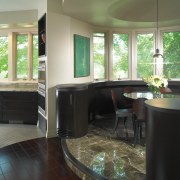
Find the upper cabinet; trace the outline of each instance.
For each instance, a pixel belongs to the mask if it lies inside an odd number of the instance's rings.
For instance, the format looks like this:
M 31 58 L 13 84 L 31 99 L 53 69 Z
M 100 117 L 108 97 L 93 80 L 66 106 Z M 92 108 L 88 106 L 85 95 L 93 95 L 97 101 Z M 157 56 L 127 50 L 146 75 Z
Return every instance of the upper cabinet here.
M 45 14 L 39 19 L 38 24 L 38 38 L 39 48 L 38 53 L 39 51 L 39 56 L 45 56 L 46 54 L 46 14 Z

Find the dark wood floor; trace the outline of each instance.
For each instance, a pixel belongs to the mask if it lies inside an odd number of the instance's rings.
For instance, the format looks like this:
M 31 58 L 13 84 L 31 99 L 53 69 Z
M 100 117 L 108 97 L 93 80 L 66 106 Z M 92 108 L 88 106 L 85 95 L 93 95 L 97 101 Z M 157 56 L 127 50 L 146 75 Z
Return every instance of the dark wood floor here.
M 69 168 L 66 164 L 63 155 L 62 149 L 60 143 L 60 138 L 48 138 L 50 139 L 42 138 L 38 138 L 40 139 L 35 139 L 22 142 L 11 145 L 0 149 L 0 180 L 80 180 Z

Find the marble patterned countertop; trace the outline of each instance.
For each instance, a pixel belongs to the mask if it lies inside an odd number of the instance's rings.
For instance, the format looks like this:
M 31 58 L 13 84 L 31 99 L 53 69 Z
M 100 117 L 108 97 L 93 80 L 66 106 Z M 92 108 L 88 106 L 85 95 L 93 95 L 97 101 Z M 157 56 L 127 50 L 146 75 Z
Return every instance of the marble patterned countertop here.
M 6 84 L 1 84 L 0 82 L 0 91 L 16 91 L 29 92 L 33 92 L 37 91 L 38 87 L 38 84 L 36 83 L 22 83 Z

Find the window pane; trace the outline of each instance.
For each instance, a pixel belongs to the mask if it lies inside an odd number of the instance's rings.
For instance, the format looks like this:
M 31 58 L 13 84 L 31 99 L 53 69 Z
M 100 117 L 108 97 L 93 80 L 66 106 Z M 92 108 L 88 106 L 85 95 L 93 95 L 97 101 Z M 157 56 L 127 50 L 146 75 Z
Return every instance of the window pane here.
M 6 36 L 0 36 L 0 79 L 7 78 L 8 78 L 8 37 Z
M 129 49 L 128 44 L 129 39 L 128 34 L 113 34 L 113 75 L 114 79 L 123 78 L 128 78 L 128 53 Z
M 94 66 L 94 79 L 104 79 L 105 77 L 105 33 L 94 33 L 93 42 L 94 50 L 93 48 L 94 54 L 93 58 Z
M 167 32 L 163 33 L 163 46 L 164 64 L 163 68 L 164 72 L 164 75 L 169 78 L 180 78 L 180 32 Z
M 154 43 L 153 39 L 154 37 L 152 33 L 148 33 L 150 34 L 138 34 L 137 37 L 137 78 L 147 77 L 153 74 L 154 72 L 153 54 L 154 52 Z
M 17 78 L 20 78 L 27 79 L 28 75 L 28 63 L 27 56 L 28 50 L 27 46 L 28 42 L 28 36 L 26 35 L 17 35 L 17 73 L 16 71 L 17 75 Z
M 38 36 L 37 35 L 33 35 L 33 79 L 37 79 L 38 77 Z

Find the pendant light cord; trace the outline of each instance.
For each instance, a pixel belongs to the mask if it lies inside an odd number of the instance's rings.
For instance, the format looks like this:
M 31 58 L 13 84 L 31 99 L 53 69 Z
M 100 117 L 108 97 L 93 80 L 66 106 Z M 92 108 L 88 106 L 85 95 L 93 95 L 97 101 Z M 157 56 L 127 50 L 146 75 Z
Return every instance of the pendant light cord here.
M 157 6 L 156 10 L 157 16 L 157 26 L 156 39 L 156 46 L 155 55 L 154 53 L 153 58 L 157 58 L 162 57 L 163 59 L 163 56 L 160 52 L 158 46 L 159 46 L 158 39 L 159 41 L 158 34 L 159 36 L 158 28 L 158 24 L 159 20 L 158 11 L 159 8 L 158 7 L 159 3 L 158 5 L 158 0 L 157 1 Z
M 159 21 L 158 14 L 158 0 L 157 1 L 157 36 L 156 47 L 157 45 L 156 49 L 158 49 L 158 19 Z
M 158 0 L 157 1 L 157 31 L 158 29 L 158 19 L 159 21 L 158 14 Z

